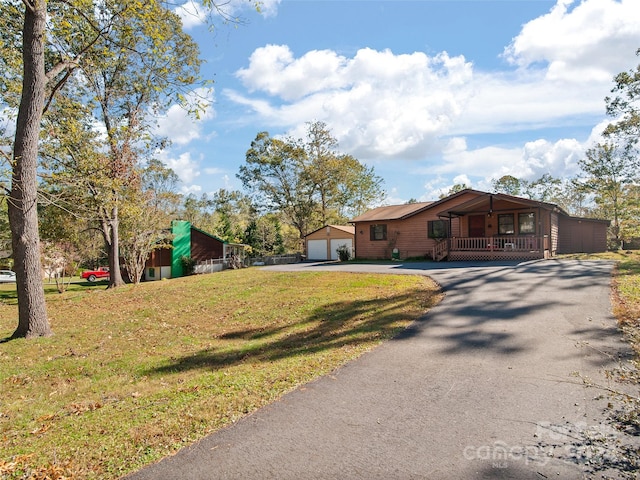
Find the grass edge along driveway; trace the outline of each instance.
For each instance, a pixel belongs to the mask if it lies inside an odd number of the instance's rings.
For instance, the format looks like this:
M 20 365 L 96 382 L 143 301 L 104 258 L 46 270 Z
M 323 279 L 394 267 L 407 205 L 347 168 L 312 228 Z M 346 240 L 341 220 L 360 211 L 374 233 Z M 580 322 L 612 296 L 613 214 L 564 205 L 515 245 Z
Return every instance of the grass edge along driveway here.
M 64 294 L 48 293 L 47 306 L 55 336 L 49 338 L 0 342 L 0 479 L 30 478 L 116 478 L 151 463 L 275 400 L 297 386 L 329 372 L 393 336 L 435 305 L 441 298 L 438 287 L 425 276 L 359 274 L 334 272 L 277 273 L 254 268 L 150 283 L 113 290 L 77 284 Z M 0 287 L 0 339 L 9 337 L 18 321 L 14 286 Z

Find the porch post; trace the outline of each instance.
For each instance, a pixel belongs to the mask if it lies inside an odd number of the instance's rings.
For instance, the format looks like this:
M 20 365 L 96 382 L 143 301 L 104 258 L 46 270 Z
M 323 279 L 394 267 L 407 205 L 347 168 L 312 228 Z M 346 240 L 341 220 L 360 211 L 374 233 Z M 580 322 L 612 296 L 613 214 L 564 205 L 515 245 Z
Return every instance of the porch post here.
M 538 219 L 537 224 L 537 234 L 538 240 L 540 243 L 539 249 L 539 253 L 542 253 L 542 257 L 544 258 L 544 241 L 543 226 L 543 222 L 541 214 L 541 210 L 540 206 L 538 206 L 537 211 L 537 215 Z

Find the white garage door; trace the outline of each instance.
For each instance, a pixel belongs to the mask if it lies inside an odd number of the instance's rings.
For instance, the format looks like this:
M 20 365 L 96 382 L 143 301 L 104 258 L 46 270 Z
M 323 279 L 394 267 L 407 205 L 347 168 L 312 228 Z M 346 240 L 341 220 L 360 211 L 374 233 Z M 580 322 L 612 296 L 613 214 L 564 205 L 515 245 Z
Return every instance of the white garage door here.
M 308 240 L 307 249 L 307 258 L 310 260 L 327 260 L 327 240 Z
M 346 245 L 350 250 L 352 256 L 353 254 L 352 239 L 331 239 L 331 260 L 337 260 L 338 258 L 337 248 L 342 245 Z

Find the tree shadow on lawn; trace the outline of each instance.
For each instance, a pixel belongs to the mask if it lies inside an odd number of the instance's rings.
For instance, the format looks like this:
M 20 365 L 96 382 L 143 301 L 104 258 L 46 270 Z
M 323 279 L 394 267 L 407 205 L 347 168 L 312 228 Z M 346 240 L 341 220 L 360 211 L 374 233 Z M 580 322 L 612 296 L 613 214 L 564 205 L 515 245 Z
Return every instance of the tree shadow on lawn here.
M 190 355 L 172 359 L 166 364 L 150 370 L 148 374 L 165 374 L 198 369 L 217 369 L 250 362 L 268 362 L 301 355 L 306 355 L 368 342 L 392 338 L 406 328 L 396 325 L 401 321 L 412 320 L 406 313 L 407 309 L 415 308 L 415 296 L 424 293 L 414 292 L 397 296 L 349 302 L 345 301 L 337 302 L 315 309 L 309 316 L 294 324 L 271 327 L 254 327 L 227 332 L 218 337 L 224 344 L 220 347 L 207 348 Z M 424 308 L 430 309 L 437 301 L 437 295 L 431 295 Z M 239 344 L 237 340 L 246 340 Z
M 17 290 L 15 289 L 0 288 L 0 302 L 9 305 L 17 305 Z

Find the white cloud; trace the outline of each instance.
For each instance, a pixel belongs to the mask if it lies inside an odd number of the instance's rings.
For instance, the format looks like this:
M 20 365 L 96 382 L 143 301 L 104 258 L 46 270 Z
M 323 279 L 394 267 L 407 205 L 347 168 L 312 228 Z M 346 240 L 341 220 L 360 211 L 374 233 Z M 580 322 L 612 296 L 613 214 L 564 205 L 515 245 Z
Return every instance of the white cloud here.
M 524 68 L 537 64 L 546 65 L 546 75 L 549 80 L 562 80 L 570 83 L 599 82 L 611 82 L 611 73 L 626 70 L 629 65 L 629 58 L 638 46 L 640 7 L 638 0 L 586 0 L 579 2 L 572 0 L 558 0 L 556 6 L 547 14 L 533 20 L 524 25 L 521 32 L 505 50 L 505 57 L 514 64 Z
M 319 120 L 327 123 L 340 143 L 340 149 L 370 163 L 384 164 L 389 172 L 404 170 L 424 177 L 424 193 L 419 200 L 433 200 L 457 183 L 464 183 L 480 189 L 491 189 L 491 181 L 506 174 L 533 181 L 547 172 L 556 177 L 569 177 L 577 173 L 577 162 L 599 137 L 606 123 L 604 97 L 610 94 L 614 74 L 634 67 L 637 62 L 635 54 L 640 36 L 640 0 L 559 0 L 549 13 L 525 24 L 503 54 L 508 63 L 503 70 L 485 71 L 463 56 L 450 56 L 445 51 L 432 56 L 422 52 L 398 52 L 362 48 L 350 56 L 334 50 L 313 50 L 297 53 L 286 45 L 266 45 L 254 51 L 245 67 L 235 73 L 247 91 L 226 89 L 222 92 L 226 99 L 244 108 L 247 116 L 266 130 L 278 130 L 300 138 L 306 131 L 305 122 Z M 581 138 L 564 138 L 556 133 L 568 125 L 583 133 Z M 386 203 L 403 203 L 398 191 L 391 185 Z M 544 128 L 555 134 L 554 139 L 546 138 Z M 592 135 L 586 140 L 584 132 L 592 128 Z
M 196 89 L 188 95 L 186 99 L 188 103 L 202 105 L 203 109 L 198 119 L 191 115 L 182 106 L 175 104 L 170 107 L 166 113 L 158 118 L 157 123 L 156 134 L 171 140 L 172 144 L 185 145 L 194 140 L 201 138 L 202 132 L 202 124 L 207 121 L 215 117 L 215 112 L 212 106 L 214 98 L 214 93 L 213 89 L 203 89 Z
M 327 121 L 336 137 L 340 139 L 342 148 L 364 158 L 405 154 L 421 156 L 439 135 L 443 134 L 462 111 L 468 93 L 462 86 L 471 79 L 471 65 L 461 57 L 450 58 L 445 52 L 432 58 L 421 52 L 397 55 L 388 50 L 361 49 L 350 59 L 329 51 L 310 51 L 297 60 L 287 46 L 269 45 L 255 51 L 251 58 L 249 67 L 236 73 L 251 92 L 261 91 L 276 99 L 272 102 L 262 99 L 248 98 L 231 91 L 225 92 L 229 99 L 250 107 L 273 123 L 295 127 L 313 118 Z M 278 98 L 285 102 L 278 105 Z
M 200 170 L 199 162 L 192 159 L 190 153 L 183 153 L 176 157 L 172 157 L 164 152 L 159 154 L 159 158 L 165 165 L 173 170 L 184 184 L 188 185 L 192 184 L 195 179 L 200 176 Z
M 498 133 L 559 126 L 578 123 L 590 122 L 604 114 L 604 99 L 610 88 L 610 82 L 603 83 L 586 82 L 581 85 L 571 85 L 558 81 L 549 81 L 537 72 L 528 71 L 519 73 L 491 74 L 484 73 L 476 75 L 476 81 L 469 87 L 473 92 L 457 122 L 451 127 L 450 134 Z
M 471 180 L 470 180 L 466 174 L 461 174 L 463 175 L 458 175 L 453 178 L 453 184 L 456 185 L 462 185 L 471 186 L 472 184 Z
M 193 0 L 189 0 L 175 8 L 174 12 L 181 18 L 183 26 L 186 30 L 188 30 L 198 25 L 206 24 L 208 16 L 207 9 L 200 3 Z
M 184 195 L 193 194 L 197 194 L 201 192 L 203 188 L 199 185 L 190 185 L 188 186 L 183 186 L 181 187 L 181 191 Z
M 508 173 L 506 170 L 516 169 L 516 164 L 522 159 L 522 149 L 515 147 L 489 146 L 468 150 L 465 142 L 463 142 L 459 139 L 456 139 L 448 145 L 443 154 L 443 160 L 439 165 L 430 168 L 437 174 L 445 175 L 449 176 L 459 174 L 463 171 L 465 175 L 473 177 L 500 176 Z
M 582 143 L 575 139 L 561 139 L 553 142 L 543 139 L 527 142 L 521 147 L 505 147 L 496 145 L 473 149 L 468 149 L 463 138 L 454 138 L 444 151 L 443 162 L 435 166 L 422 170 L 423 174 L 434 173 L 441 179 L 455 175 L 451 185 L 464 183 L 477 188 L 485 188 L 491 185 L 492 181 L 504 175 L 511 175 L 521 179 L 534 180 L 548 173 L 555 177 L 567 178 L 576 174 L 578 170 L 578 162 L 584 155 L 585 150 L 590 146 L 591 141 Z M 427 186 L 432 190 L 443 183 L 442 179 L 436 184 Z
M 543 139 L 532 142 L 527 142 L 524 147 L 521 161 L 517 167 L 521 172 L 519 178 L 523 178 L 532 180 L 539 178 L 546 173 L 550 173 L 555 177 L 570 177 L 576 174 L 578 170 L 578 161 L 584 156 L 585 146 L 574 139 L 562 139 L 553 143 Z
M 214 26 L 222 24 L 228 20 L 233 21 L 237 17 L 241 22 L 246 14 L 257 11 L 264 17 L 272 17 L 276 15 L 281 0 L 262 0 L 258 2 L 243 0 L 227 0 L 223 2 L 214 2 L 220 8 L 215 8 L 205 7 L 201 2 L 194 0 L 189 0 L 184 3 L 176 7 L 174 11 L 181 19 L 184 27 L 187 30 L 197 26 L 209 23 Z
M 260 0 L 260 13 L 265 17 L 272 17 L 277 15 L 278 7 L 282 0 Z
M 480 70 L 462 56 L 451 57 L 445 52 L 432 56 L 419 52 L 397 54 L 387 50 L 360 49 L 351 58 L 330 50 L 313 50 L 298 56 L 286 45 L 267 45 L 253 51 L 247 67 L 235 72 L 250 93 L 246 95 L 230 90 L 224 92 L 227 98 L 248 108 L 265 124 L 301 133 L 306 121 L 319 120 L 326 122 L 340 143 L 340 148 L 362 159 L 423 159 L 441 156 L 446 160 L 440 170 L 449 174 L 463 173 L 487 175 L 487 168 L 498 173 L 511 170 L 534 175 L 544 167 L 569 172 L 558 156 L 567 155 L 563 162 L 574 163 L 575 141 L 567 140 L 549 143 L 545 156 L 530 145 L 486 147 L 452 157 L 446 138 L 578 125 L 584 126 L 599 122 L 604 116 L 604 97 L 609 94 L 614 74 L 632 67 L 640 31 L 640 0 L 559 0 L 548 14 L 528 22 L 505 50 L 504 56 L 516 69 L 487 72 Z

